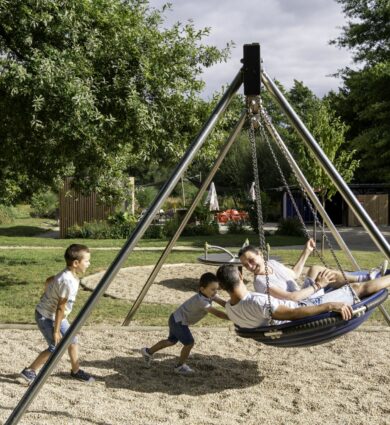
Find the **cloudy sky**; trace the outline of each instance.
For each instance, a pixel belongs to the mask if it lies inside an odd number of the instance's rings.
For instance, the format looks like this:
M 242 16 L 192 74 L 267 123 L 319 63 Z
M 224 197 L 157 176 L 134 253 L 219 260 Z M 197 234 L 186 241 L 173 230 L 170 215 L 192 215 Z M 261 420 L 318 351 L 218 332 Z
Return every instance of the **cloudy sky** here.
M 279 80 L 285 87 L 290 88 L 294 79 L 302 81 L 318 96 L 322 96 L 330 90 L 338 87 L 340 83 L 339 79 L 329 76 L 339 69 L 351 64 L 351 55 L 348 51 L 329 44 L 329 40 L 338 36 L 341 32 L 341 27 L 346 24 L 340 5 L 333 0 L 170 0 L 172 11 L 165 12 L 168 24 L 178 21 L 184 23 L 192 19 L 196 28 L 211 27 L 211 34 L 203 41 L 223 49 L 229 41 L 234 41 L 236 45 L 228 62 L 217 65 L 205 71 L 204 78 L 206 85 L 204 95 L 205 99 L 214 91 L 220 89 L 223 84 L 230 83 L 239 70 L 243 44 L 259 41 L 265 70 L 270 76 Z M 150 0 L 151 7 L 159 7 L 167 1 L 161 0 Z

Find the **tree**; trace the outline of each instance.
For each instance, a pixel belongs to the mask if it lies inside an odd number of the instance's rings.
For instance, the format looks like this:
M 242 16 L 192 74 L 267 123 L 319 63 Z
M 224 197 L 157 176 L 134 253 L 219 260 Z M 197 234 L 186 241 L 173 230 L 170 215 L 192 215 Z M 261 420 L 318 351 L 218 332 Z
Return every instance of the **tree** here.
M 64 176 L 73 176 L 75 185 L 84 190 L 94 189 L 107 201 L 121 196 L 121 180 L 124 174 L 133 175 L 144 170 L 152 162 L 164 164 L 175 163 L 199 129 L 210 109 L 209 104 L 198 97 L 204 84 L 201 79 L 202 67 L 208 67 L 227 58 L 229 46 L 222 50 L 201 44 L 209 29 L 196 30 L 192 23 L 184 25 L 177 23 L 170 28 L 162 29 L 165 6 L 160 10 L 150 8 L 147 0 L 18 0 L 12 1 L 0 0 L 0 140 L 0 202 L 14 202 L 18 199 L 28 197 L 37 189 L 57 186 Z
M 306 126 L 320 146 L 326 155 L 347 183 L 351 181 L 355 171 L 359 165 L 359 161 L 354 159 L 356 152 L 347 148 L 345 141 L 345 134 L 348 128 L 335 113 L 327 99 L 318 99 L 302 82 L 294 81 L 294 87 L 290 90 L 289 97 L 295 109 L 302 118 Z M 296 133 L 291 129 L 290 142 L 298 163 L 308 181 L 314 189 L 318 191 L 323 204 L 328 199 L 332 198 L 337 191 L 330 179 L 320 166 L 314 156 L 304 144 Z
M 331 93 L 328 98 L 332 106 L 348 125 L 349 129 L 346 135 L 351 149 L 355 149 L 362 162 L 356 175 L 356 180 L 362 182 L 388 182 L 390 178 L 390 54 L 390 3 L 386 0 L 336 0 L 343 6 L 343 10 L 349 20 L 340 37 L 332 41 L 333 44 L 352 50 L 354 61 L 362 67 L 358 70 L 347 68 L 340 72 L 343 78 L 343 86 L 338 93 Z

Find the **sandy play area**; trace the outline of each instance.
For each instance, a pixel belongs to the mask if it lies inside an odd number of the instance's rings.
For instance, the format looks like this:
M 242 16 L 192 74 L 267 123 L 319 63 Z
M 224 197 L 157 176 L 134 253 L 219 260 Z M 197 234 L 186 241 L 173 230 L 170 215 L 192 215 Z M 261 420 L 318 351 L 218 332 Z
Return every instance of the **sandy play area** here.
M 147 369 L 138 351 L 142 346 L 149 345 L 166 336 L 166 328 L 142 328 L 131 326 L 127 328 L 119 327 L 83 328 L 80 337 L 82 367 L 96 377 L 96 383 L 86 384 L 69 379 L 69 360 L 64 356 L 54 373 L 47 381 L 19 423 L 27 425 L 141 425 L 173 424 L 198 425 L 319 424 L 390 425 L 390 327 L 365 327 L 322 346 L 296 349 L 267 347 L 250 340 L 238 338 L 231 328 L 193 328 L 196 341 L 189 363 L 196 371 L 195 377 L 175 376 L 172 370 L 180 347 L 173 347 L 157 354 L 153 368 Z M 0 423 L 4 423 L 26 389 L 19 379 L 19 372 L 44 348 L 43 339 L 37 330 L 1 329 L 2 341 L 0 348 Z M 209 267 L 194 264 L 188 265 L 165 266 L 145 301 L 172 303 L 172 297 L 179 302 L 189 297 L 196 286 L 196 277 Z M 123 269 L 109 291 L 113 296 L 134 299 L 149 274 L 147 268 Z M 84 283 L 93 286 L 98 279 L 91 277 Z

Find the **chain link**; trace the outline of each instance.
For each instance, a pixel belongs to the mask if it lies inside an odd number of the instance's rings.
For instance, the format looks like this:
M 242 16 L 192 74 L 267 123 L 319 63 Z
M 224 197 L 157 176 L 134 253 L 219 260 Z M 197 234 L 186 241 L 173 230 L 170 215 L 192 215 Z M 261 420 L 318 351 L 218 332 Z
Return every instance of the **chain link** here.
M 355 303 L 361 301 L 349 283 L 345 273 L 337 256 L 330 240 L 326 234 L 324 229 L 324 225 L 321 223 L 315 210 L 302 184 L 295 174 L 293 166 L 289 157 L 284 153 L 284 149 L 279 145 L 280 150 L 287 161 L 291 169 L 309 208 L 317 225 L 321 230 L 322 236 L 326 241 L 333 258 L 335 261 L 338 269 L 341 273 L 345 282 L 344 284 L 348 286 L 354 299 Z M 273 132 L 276 141 L 278 137 L 269 117 L 263 107 L 261 106 L 259 123 L 260 131 L 270 150 L 276 164 L 284 185 L 287 191 L 304 230 L 305 234 L 308 239 L 311 238 L 291 192 L 279 163 L 270 143 L 269 139 L 264 128 L 266 127 Z M 329 269 L 323 257 L 315 247 L 315 250 L 324 266 Z M 263 121 L 267 123 L 269 126 L 264 126 Z
M 259 122 L 255 115 L 257 110 L 252 108 L 249 103 L 248 114 L 250 123 L 249 130 L 249 137 L 251 148 L 251 153 L 255 187 L 255 198 L 259 236 L 259 244 L 263 257 L 266 281 L 266 291 L 268 300 L 268 304 L 266 305 L 269 315 L 269 324 L 273 325 L 271 302 L 269 278 L 268 261 L 268 256 L 265 238 L 264 223 L 262 209 L 262 205 L 260 189 L 260 184 L 258 168 L 256 145 L 255 126 L 257 126 Z M 259 97 L 253 101 L 260 102 Z

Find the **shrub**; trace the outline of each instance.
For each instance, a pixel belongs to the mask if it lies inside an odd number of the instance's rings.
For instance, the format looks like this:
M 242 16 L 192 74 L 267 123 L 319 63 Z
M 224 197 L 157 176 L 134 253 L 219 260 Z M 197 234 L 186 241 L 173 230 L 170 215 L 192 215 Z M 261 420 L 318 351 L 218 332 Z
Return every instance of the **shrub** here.
M 229 221 L 227 225 L 228 225 L 228 233 L 233 234 L 243 234 L 247 233 L 247 230 L 245 229 L 243 221 L 239 220 L 241 221 Z
M 249 201 L 248 199 L 246 209 L 248 213 L 249 217 L 250 224 L 253 230 L 258 233 L 258 222 L 257 213 L 256 202 L 254 201 Z M 268 196 L 265 192 L 261 192 L 261 198 L 262 208 L 263 220 L 265 223 L 269 215 L 267 214 L 269 207 L 270 201 Z
M 10 207 L 11 206 L 0 205 L 0 225 L 5 224 L 9 224 L 13 222 L 16 217 L 16 216 L 14 208 Z
M 35 217 L 48 218 L 57 218 L 58 209 L 59 207 L 59 203 L 58 196 L 54 193 L 50 191 L 44 192 L 39 192 L 33 195 L 31 201 L 31 216 Z
M 76 225 L 69 227 L 67 233 L 67 238 L 74 238 L 97 239 L 106 239 L 111 238 L 111 230 L 109 224 L 105 221 L 96 221 L 88 223 L 86 221 L 82 226 Z
M 288 218 L 279 220 L 278 228 L 275 233 L 279 235 L 292 236 L 304 236 L 304 233 L 302 225 L 299 220 L 298 218 L 294 217 L 292 218 Z
M 148 208 L 157 195 L 158 191 L 155 187 L 150 186 L 148 187 L 141 187 L 137 188 L 136 193 L 136 198 L 141 209 L 142 208 Z
M 195 224 L 188 224 L 184 229 L 182 233 L 183 236 L 206 236 L 219 234 L 219 228 L 218 223 L 214 222 L 209 222 L 211 223 Z
M 160 225 L 150 225 L 143 235 L 143 238 L 148 239 L 161 239 L 165 237 L 164 228 L 164 226 Z
M 180 223 L 177 217 L 172 218 L 174 219 L 169 220 L 164 224 L 163 229 L 164 234 L 168 237 L 172 237 L 175 233 Z
M 120 211 L 109 217 L 107 221 L 110 227 L 110 238 L 115 239 L 128 238 L 133 231 L 135 227 L 137 222 L 137 218 L 129 213 Z

